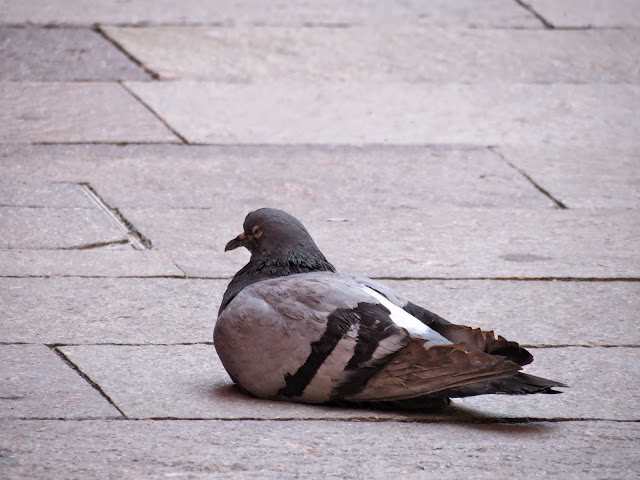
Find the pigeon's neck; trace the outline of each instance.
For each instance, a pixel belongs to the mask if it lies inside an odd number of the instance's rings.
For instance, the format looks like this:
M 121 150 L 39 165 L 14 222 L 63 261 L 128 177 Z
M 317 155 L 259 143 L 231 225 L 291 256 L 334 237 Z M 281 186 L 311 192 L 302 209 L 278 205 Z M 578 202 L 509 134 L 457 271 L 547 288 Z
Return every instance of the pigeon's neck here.
M 335 268 L 324 256 L 321 252 L 317 251 L 312 254 L 291 254 L 281 257 L 252 255 L 251 259 L 248 264 L 238 271 L 227 287 L 219 310 L 219 314 L 237 294 L 244 288 L 254 283 L 271 278 L 275 278 L 294 274 L 318 271 L 323 271 L 336 272 Z

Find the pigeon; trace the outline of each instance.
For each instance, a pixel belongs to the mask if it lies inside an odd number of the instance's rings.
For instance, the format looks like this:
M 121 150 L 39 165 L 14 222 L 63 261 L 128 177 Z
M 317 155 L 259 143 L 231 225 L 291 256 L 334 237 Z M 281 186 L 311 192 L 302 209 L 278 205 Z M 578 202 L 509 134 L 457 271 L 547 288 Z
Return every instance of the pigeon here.
M 221 362 L 234 383 L 256 397 L 313 404 L 364 405 L 412 409 L 436 409 L 449 405 L 450 399 L 485 394 L 506 394 L 561 393 L 553 388 L 567 386 L 562 383 L 519 372 L 523 366 L 532 362 L 532 355 L 517 344 L 491 332 L 452 323 L 404 298 L 383 284 L 372 279 L 338 273 L 322 253 L 303 224 L 290 214 L 274 208 L 261 208 L 248 214 L 243 225 L 243 232 L 225 245 L 225 252 L 244 246 L 251 252 L 250 260 L 231 280 L 223 296 L 214 331 L 214 345 Z

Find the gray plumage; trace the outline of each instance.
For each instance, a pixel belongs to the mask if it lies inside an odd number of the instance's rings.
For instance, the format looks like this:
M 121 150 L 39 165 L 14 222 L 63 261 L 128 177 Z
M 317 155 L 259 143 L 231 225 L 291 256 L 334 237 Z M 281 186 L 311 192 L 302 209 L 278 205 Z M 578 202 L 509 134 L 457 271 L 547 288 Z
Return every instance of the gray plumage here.
M 490 393 L 516 394 L 537 393 L 559 393 L 551 388 L 561 383 L 519 373 L 520 367 L 532 361 L 531 355 L 517 344 L 483 331 L 450 323 L 433 313 L 407 301 L 384 285 L 370 279 L 338 274 L 320 251 L 303 225 L 288 213 L 273 209 L 261 209 L 247 215 L 243 233 L 227 244 L 226 251 L 243 245 L 251 251 L 251 260 L 235 276 L 224 295 L 214 333 L 215 349 L 232 380 L 257 397 L 313 403 L 341 402 L 384 404 L 413 408 L 430 408 L 448 403 L 448 398 Z

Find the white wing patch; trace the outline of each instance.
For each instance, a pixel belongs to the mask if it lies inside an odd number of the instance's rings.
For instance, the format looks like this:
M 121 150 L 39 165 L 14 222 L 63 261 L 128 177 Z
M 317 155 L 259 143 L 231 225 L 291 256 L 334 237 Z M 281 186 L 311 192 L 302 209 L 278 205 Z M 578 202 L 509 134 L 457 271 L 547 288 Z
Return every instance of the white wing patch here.
M 361 286 L 362 290 L 376 299 L 390 311 L 390 317 L 395 324 L 406 329 L 412 337 L 421 338 L 427 340 L 432 345 L 453 344 L 448 340 L 413 316 L 401 308 L 391 302 L 385 297 L 376 291 L 366 286 Z

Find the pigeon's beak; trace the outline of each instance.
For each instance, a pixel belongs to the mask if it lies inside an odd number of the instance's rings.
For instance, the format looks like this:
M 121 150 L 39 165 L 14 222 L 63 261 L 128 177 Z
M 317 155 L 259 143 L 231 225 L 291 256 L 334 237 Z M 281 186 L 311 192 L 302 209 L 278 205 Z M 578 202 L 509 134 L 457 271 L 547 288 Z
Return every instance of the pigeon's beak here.
M 238 235 L 238 236 L 227 243 L 225 247 L 225 252 L 228 251 L 233 250 L 237 248 L 245 245 L 247 236 L 244 232 Z

